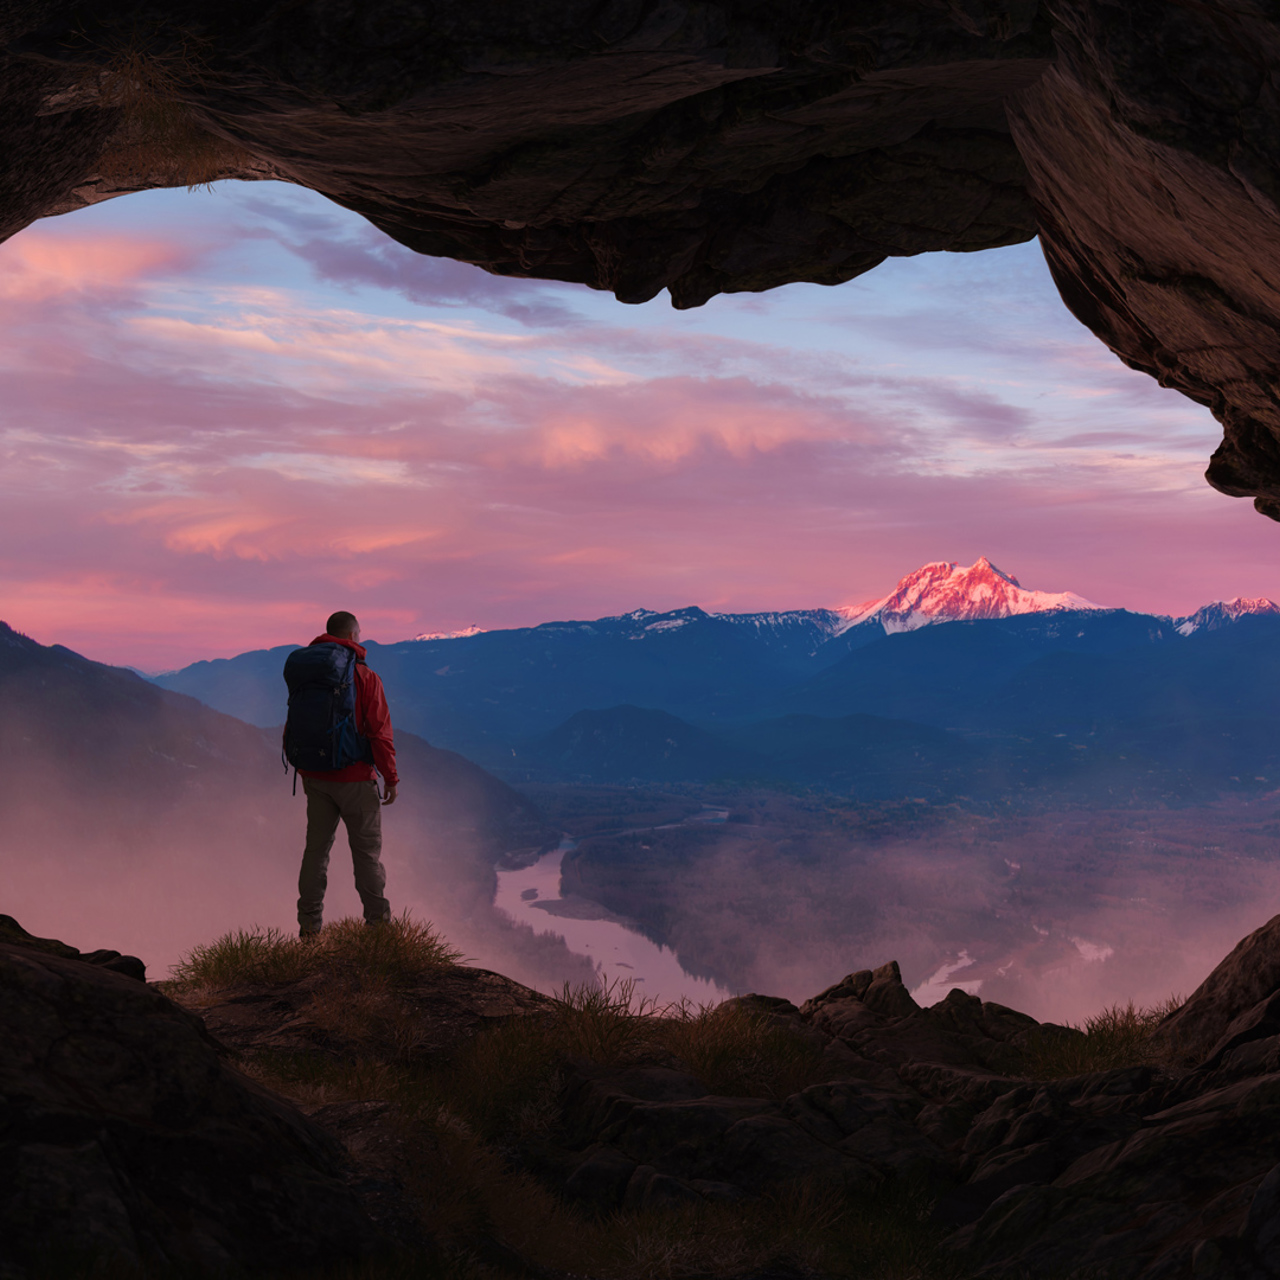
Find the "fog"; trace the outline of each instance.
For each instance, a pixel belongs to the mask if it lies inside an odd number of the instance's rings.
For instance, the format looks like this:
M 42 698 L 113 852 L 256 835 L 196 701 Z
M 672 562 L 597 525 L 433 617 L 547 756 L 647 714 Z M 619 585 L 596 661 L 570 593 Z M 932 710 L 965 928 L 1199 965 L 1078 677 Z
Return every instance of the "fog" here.
M 573 871 L 575 891 L 641 923 L 651 937 L 674 946 L 684 966 L 735 991 L 757 991 L 802 1001 L 851 972 L 896 960 L 921 1004 L 934 1003 L 955 985 L 1043 1020 L 1078 1022 L 1114 1003 L 1151 1006 L 1192 991 L 1241 938 L 1280 911 L 1279 796 L 1209 808 L 989 816 L 950 811 L 916 811 L 869 823 L 788 797 L 755 797 L 733 830 L 720 834 L 654 830 L 642 845 L 599 834 L 586 841 Z
M 588 833 L 574 853 L 572 895 L 593 901 L 675 951 L 684 970 L 731 992 L 757 991 L 802 1001 L 854 970 L 898 960 L 906 983 L 928 1004 L 956 984 L 1045 1020 L 1077 1022 L 1112 1003 L 1154 1004 L 1194 989 L 1238 940 L 1280 910 L 1280 795 L 1198 809 L 995 816 L 922 808 L 867 813 L 825 800 L 768 794 L 718 796 L 708 790 L 679 797 L 689 812 L 722 800 L 737 810 L 724 827 L 627 816 L 643 833 Z M 108 762 L 82 759 L 38 727 L 12 715 L 0 743 L 1 907 L 31 932 L 90 950 L 105 946 L 141 956 L 156 979 L 193 948 L 231 930 L 272 927 L 292 933 L 306 810 L 266 736 L 202 708 L 174 727 L 140 721 L 141 755 L 130 755 L 125 740 Z M 394 910 L 431 922 L 472 962 L 547 991 L 596 978 L 597 962 L 566 947 L 551 911 L 537 930 L 495 909 L 496 863 L 528 861 L 563 829 L 581 835 L 561 814 L 514 813 L 521 797 L 465 762 L 405 736 L 401 798 L 384 813 L 388 894 Z M 360 914 L 342 828 L 331 858 L 327 919 Z
M 277 928 L 289 935 L 296 931 L 297 876 L 305 829 L 305 801 L 279 768 L 264 769 L 254 785 L 210 798 L 186 796 L 152 806 L 129 804 L 126 811 L 89 778 L 72 778 L 46 761 L 38 787 L 4 788 L 5 823 L 0 831 L 1 909 L 34 935 L 57 938 L 83 950 L 111 948 L 143 958 L 151 979 L 161 979 L 192 948 L 236 929 Z M 429 818 L 408 780 L 396 804 L 384 809 L 384 861 L 392 909 L 430 922 L 475 965 L 498 970 L 543 990 L 594 980 L 594 964 L 569 952 L 560 940 L 514 924 L 492 907 L 494 847 Z M 325 919 L 361 915 L 344 828 L 340 826 L 331 856 Z

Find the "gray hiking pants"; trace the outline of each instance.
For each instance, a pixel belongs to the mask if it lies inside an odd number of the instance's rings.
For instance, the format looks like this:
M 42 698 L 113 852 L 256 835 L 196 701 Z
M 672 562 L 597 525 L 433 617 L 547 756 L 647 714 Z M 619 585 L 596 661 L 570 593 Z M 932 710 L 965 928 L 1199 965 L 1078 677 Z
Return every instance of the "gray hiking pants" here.
M 384 895 L 385 871 L 381 863 L 381 806 L 375 781 L 334 782 L 312 778 L 302 778 L 307 803 L 306 844 L 299 877 L 298 925 L 305 931 L 321 928 L 329 858 L 339 820 L 346 826 L 353 862 L 355 885 L 362 901 L 365 921 L 376 922 L 390 919 L 390 905 Z

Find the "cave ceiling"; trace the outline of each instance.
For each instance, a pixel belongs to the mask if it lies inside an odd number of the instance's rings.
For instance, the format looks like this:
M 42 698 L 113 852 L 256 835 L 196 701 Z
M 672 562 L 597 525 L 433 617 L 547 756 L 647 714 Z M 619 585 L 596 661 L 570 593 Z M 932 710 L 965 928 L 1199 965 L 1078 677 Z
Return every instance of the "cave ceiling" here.
M 675 307 L 696 307 L 719 293 L 766 290 L 795 280 L 840 285 L 895 255 L 988 249 L 1039 238 L 1066 306 L 1125 362 L 1212 409 L 1225 434 L 1206 475 L 1212 485 L 1280 518 L 1280 3 L 1264 0 L 472 0 L 261 0 L 0 2 L 0 239 L 42 218 L 139 190 L 229 178 L 285 180 L 320 192 L 417 252 L 467 261 L 497 274 L 579 282 L 637 304 L 667 290 Z

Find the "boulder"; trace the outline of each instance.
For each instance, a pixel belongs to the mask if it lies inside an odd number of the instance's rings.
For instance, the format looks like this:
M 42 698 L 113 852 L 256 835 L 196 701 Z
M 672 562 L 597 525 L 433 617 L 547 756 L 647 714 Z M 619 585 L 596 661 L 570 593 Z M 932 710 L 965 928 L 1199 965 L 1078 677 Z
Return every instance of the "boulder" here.
M 58 940 L 37 937 L 29 933 L 11 916 L 0 914 L 0 942 L 27 948 L 68 959 L 75 959 L 145 982 L 146 972 L 144 963 L 139 958 L 108 949 L 99 949 L 86 954 Z
M 1280 914 L 1241 940 L 1181 1007 L 1165 1018 L 1155 1033 L 1156 1041 L 1179 1060 L 1189 1066 L 1221 1054 L 1247 1038 L 1257 1039 L 1280 1033 L 1280 1007 L 1275 1007 L 1271 998 L 1280 992 Z
M 86 1274 L 95 1261 L 120 1268 L 155 1267 L 194 1277 L 365 1258 L 380 1244 L 375 1228 L 345 1182 L 347 1159 L 341 1144 L 290 1105 L 235 1071 L 197 1018 L 134 978 L 45 947 L 0 941 L 0 1232 L 5 1280 L 19 1280 L 63 1267 L 62 1274 Z

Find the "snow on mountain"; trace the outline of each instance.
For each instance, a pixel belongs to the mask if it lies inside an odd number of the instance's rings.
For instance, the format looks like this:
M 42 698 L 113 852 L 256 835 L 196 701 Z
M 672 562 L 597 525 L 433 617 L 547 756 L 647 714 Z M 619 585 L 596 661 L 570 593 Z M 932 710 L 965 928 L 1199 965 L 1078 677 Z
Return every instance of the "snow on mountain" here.
M 983 556 L 974 564 L 965 568 L 950 562 L 931 562 L 903 578 L 888 596 L 854 607 L 840 608 L 840 633 L 865 622 L 878 621 L 887 634 L 910 631 L 935 623 L 1001 618 L 1030 613 L 1099 609 L 1104 608 L 1071 592 L 1049 593 L 1024 589 L 1016 579 L 1002 572 Z
M 1205 606 L 1188 616 L 1176 619 L 1173 624 L 1180 635 L 1187 636 L 1199 630 L 1217 630 L 1229 625 L 1246 615 L 1280 615 L 1280 606 L 1268 599 L 1238 597 L 1228 601 L 1218 601 Z
M 930 562 L 903 578 L 889 595 L 854 607 L 748 613 L 706 613 L 696 605 L 663 613 L 644 609 L 587 622 L 549 622 L 534 629 L 540 632 L 574 631 L 623 633 L 640 640 L 646 635 L 677 630 L 708 618 L 749 629 L 772 646 L 819 645 L 864 623 L 878 624 L 886 635 L 912 631 L 934 623 L 1005 618 L 1022 614 L 1106 609 L 1072 592 L 1050 593 L 1026 589 L 983 556 L 967 568 L 952 562 Z M 1172 620 L 1177 632 L 1185 637 L 1198 630 L 1217 630 L 1247 615 L 1280 615 L 1280 606 L 1266 598 L 1238 598 L 1210 604 L 1190 615 Z M 467 638 L 483 633 L 484 629 L 473 625 L 462 631 L 416 635 L 413 640 L 431 641 Z
M 811 631 L 827 636 L 837 634 L 842 628 L 842 617 L 837 611 L 826 609 L 815 609 L 743 614 L 716 613 L 709 616 L 741 626 L 751 628 L 762 634 L 778 634 L 793 633 L 800 630 Z
M 484 629 L 474 624 L 464 629 L 452 632 L 424 633 L 411 637 L 412 641 L 431 641 L 466 638 L 483 633 Z

